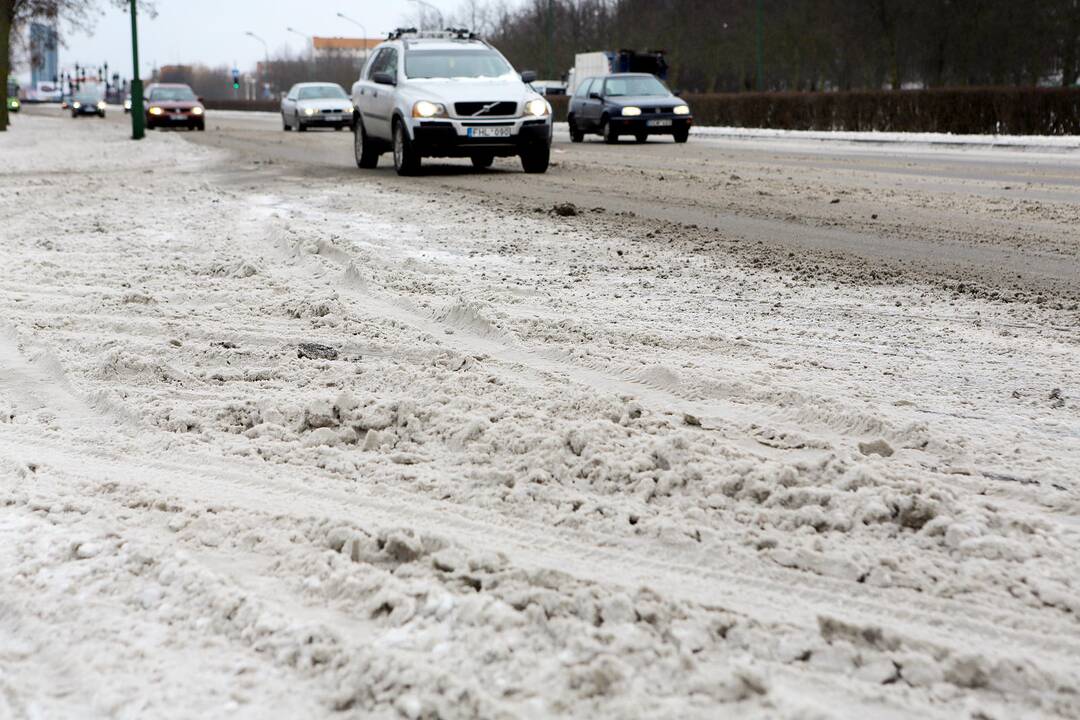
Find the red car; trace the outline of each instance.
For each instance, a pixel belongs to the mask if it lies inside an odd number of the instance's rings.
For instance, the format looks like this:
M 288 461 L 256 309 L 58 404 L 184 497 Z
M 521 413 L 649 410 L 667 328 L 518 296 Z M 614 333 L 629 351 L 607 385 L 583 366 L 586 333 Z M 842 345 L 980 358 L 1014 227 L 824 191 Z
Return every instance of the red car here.
M 146 106 L 146 129 L 153 129 L 163 127 L 184 127 L 201 131 L 205 130 L 205 107 L 189 86 L 181 84 L 154 84 L 147 87 Z

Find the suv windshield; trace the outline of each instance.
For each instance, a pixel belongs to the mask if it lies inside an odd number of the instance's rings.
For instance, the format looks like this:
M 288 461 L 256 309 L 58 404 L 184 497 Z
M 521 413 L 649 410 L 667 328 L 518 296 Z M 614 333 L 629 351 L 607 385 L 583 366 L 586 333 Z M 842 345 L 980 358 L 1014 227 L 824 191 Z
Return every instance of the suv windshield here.
M 174 101 L 192 101 L 196 100 L 194 93 L 190 88 L 182 87 L 184 88 L 158 88 L 153 90 L 150 96 L 151 101 L 165 102 Z
M 342 99 L 347 97 L 343 89 L 335 85 L 327 85 L 323 86 L 305 87 L 299 89 L 298 99 L 302 100 L 325 99 Z
M 512 73 L 511 67 L 500 55 L 490 50 L 449 50 L 411 51 L 406 53 L 405 68 L 406 77 L 414 79 L 423 78 L 465 78 L 500 77 Z
M 654 77 L 639 76 L 635 77 L 610 78 L 606 81 L 605 90 L 605 95 L 610 97 L 629 96 L 666 96 L 671 94 L 667 88 L 658 80 Z

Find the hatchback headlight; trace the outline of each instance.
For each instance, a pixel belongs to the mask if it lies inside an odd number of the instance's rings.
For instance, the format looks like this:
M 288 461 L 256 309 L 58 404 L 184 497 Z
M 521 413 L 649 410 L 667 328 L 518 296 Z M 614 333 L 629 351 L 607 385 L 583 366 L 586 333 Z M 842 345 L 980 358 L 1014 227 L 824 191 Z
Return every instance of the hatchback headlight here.
M 81 107 L 81 103 L 76 101 L 76 102 L 73 103 L 72 107 L 75 109 L 80 109 Z
M 674 107 L 674 115 L 690 115 L 690 108 L 686 105 L 682 105 Z
M 413 118 L 423 118 L 446 117 L 447 115 L 445 105 L 422 100 L 414 104 L 412 114 Z
M 535 117 L 546 117 L 550 111 L 547 101 L 543 99 L 537 98 L 526 103 L 525 108 L 525 114 Z
M 158 107 L 151 107 L 149 110 L 149 114 L 156 116 L 161 116 L 164 112 L 163 108 Z
M 105 109 L 107 104 L 103 101 L 99 101 L 97 104 L 97 108 L 100 109 Z
M 191 109 L 191 114 L 194 115 L 202 115 L 204 111 L 202 107 L 200 107 L 196 106 Z
M 621 115 L 631 117 L 640 116 L 642 113 L 641 108 L 632 106 L 622 108 Z

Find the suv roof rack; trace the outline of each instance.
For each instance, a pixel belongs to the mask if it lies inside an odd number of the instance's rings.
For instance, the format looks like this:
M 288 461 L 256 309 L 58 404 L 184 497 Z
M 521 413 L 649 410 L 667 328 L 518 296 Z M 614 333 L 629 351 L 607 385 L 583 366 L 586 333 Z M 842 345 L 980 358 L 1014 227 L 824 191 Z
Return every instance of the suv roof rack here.
M 479 35 L 465 28 L 451 28 L 449 27 L 444 30 L 419 30 L 415 28 L 398 28 L 389 34 L 388 40 L 413 39 L 432 39 L 455 40 L 480 40 Z

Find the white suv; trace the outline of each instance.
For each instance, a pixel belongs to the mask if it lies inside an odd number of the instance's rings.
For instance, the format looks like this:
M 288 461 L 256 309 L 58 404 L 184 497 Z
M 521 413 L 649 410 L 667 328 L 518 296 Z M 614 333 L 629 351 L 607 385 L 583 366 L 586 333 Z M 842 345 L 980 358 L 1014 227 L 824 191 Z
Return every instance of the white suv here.
M 382 153 L 392 151 L 396 171 L 403 176 L 418 172 L 423 157 L 469 157 L 477 168 L 490 167 L 495 157 L 519 156 L 526 173 L 543 173 L 548 169 L 552 136 L 552 116 L 550 104 L 528 85 L 535 79 L 534 73 L 517 74 L 500 52 L 466 31 L 425 33 L 408 30 L 396 32 L 374 50 L 352 90 L 355 156 L 359 168 L 375 168 Z

